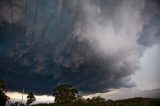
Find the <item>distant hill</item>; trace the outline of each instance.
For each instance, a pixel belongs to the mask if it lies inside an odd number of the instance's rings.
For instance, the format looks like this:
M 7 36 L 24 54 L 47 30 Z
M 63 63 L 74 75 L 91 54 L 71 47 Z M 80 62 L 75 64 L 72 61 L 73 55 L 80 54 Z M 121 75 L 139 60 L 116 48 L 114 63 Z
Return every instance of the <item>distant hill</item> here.
M 71 103 L 67 104 L 69 103 L 63 104 L 42 104 L 32 105 L 35 106 L 160 106 L 160 98 L 147 98 L 135 97 L 137 98 L 132 98 L 120 100 L 114 100 L 116 101 L 110 100 L 109 100 L 102 102 L 95 102 L 97 101 L 93 102 L 94 101 L 90 102 L 86 102 L 88 101 L 81 103 L 83 102 L 79 103 L 81 102 L 78 103 L 74 102 L 76 103 Z

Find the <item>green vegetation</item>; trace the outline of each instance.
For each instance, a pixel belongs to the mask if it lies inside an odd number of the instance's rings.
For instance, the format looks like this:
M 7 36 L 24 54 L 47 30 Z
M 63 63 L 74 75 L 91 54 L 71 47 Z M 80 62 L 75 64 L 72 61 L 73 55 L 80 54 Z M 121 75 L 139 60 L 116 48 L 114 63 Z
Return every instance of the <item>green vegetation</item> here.
M 63 105 L 63 104 L 70 103 L 74 102 L 76 98 L 76 96 L 78 93 L 78 91 L 70 85 L 64 84 L 59 86 L 53 90 L 53 96 L 55 96 L 55 103 Z
M 99 96 L 95 97 L 89 98 L 86 99 L 79 95 L 78 94 L 78 90 L 72 86 L 71 85 L 63 84 L 61 85 L 60 85 L 53 90 L 53 95 L 55 98 L 55 99 L 54 103 L 48 104 L 37 104 L 32 106 L 160 106 L 160 98 L 155 99 L 149 98 L 135 98 L 120 100 L 112 101 L 114 100 L 106 100 L 103 98 Z M 6 90 L 5 83 L 0 78 L 0 106 L 5 106 L 6 101 L 10 100 L 9 99 L 9 97 L 5 95 Z M 31 92 L 29 92 L 27 97 L 27 101 L 26 102 L 27 106 L 30 106 L 36 99 L 33 93 Z M 17 106 L 22 105 L 20 106 L 25 106 L 25 105 L 18 102 L 15 103 L 10 105 L 13 106 Z
M 84 99 L 83 97 L 83 101 L 79 102 L 75 101 L 75 102 L 63 104 L 64 105 L 55 103 L 53 104 L 39 104 L 33 106 L 160 106 L 160 99 L 143 98 L 134 98 L 122 100 L 115 100 L 117 101 L 108 100 L 102 101 L 98 99 L 98 101 L 94 99 L 93 101 L 93 98 L 97 98 L 98 97 L 94 97 L 90 99 L 90 101 L 87 100 L 89 99 Z M 105 100 L 102 98 L 101 98 L 101 99 Z
M 79 95 L 78 94 L 78 90 L 77 90 L 70 85 L 64 84 L 59 86 L 53 90 L 53 96 L 55 96 L 55 103 L 53 104 L 44 104 L 34 105 L 37 106 L 160 106 L 160 99 L 156 99 L 142 98 L 136 98 L 121 100 L 111 101 L 113 100 L 104 100 L 106 99 L 99 97 L 101 96 L 94 97 L 90 99 L 91 98 L 86 99 Z

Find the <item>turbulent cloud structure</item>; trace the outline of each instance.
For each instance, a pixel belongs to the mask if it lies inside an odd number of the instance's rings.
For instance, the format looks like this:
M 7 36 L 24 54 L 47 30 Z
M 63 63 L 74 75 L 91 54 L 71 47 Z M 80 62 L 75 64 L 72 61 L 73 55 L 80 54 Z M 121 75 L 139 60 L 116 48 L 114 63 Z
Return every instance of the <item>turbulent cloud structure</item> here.
M 131 87 L 135 86 L 130 77 L 139 67 L 139 60 L 143 54 L 144 50 L 160 41 L 160 22 L 157 18 L 160 16 L 159 7 L 159 3 L 155 0 L 151 1 L 147 0 L 67 0 L 69 1 L 61 0 L 52 1 L 46 0 L 45 1 L 39 0 L 39 4 L 37 1 L 27 0 L 27 8 L 25 2 L 26 1 L 12 0 L 12 7 L 11 9 L 9 1 L 2 0 L 0 3 L 0 31 L 1 35 L 0 42 L 0 77 L 6 81 L 9 90 L 16 91 L 23 89 L 27 91 L 33 91 L 39 94 L 51 94 L 53 88 L 62 83 L 68 83 L 76 87 L 81 92 L 85 94 L 87 93 L 106 92 L 112 88 Z M 13 10 L 13 21 L 12 23 L 10 10 Z

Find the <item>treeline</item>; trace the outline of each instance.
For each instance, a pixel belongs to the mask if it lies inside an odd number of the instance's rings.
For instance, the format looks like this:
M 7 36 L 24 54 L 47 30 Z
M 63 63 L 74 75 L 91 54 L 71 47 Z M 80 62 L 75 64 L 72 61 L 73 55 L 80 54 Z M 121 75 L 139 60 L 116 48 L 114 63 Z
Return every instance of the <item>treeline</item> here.
M 160 106 L 160 99 L 143 98 L 130 98 L 132 99 L 118 100 L 114 101 L 110 100 L 106 100 L 102 102 L 103 101 L 99 102 L 101 101 L 97 102 L 99 101 L 89 101 L 89 103 L 86 99 L 86 101 L 83 101 L 79 102 L 81 101 L 76 101 L 72 103 L 60 104 L 56 103 L 48 104 L 38 104 L 33 106 Z
M 52 94 L 55 98 L 54 103 L 52 104 L 38 104 L 33 106 L 160 106 L 160 98 L 158 99 L 136 98 L 121 100 L 115 100 L 117 101 L 110 100 L 106 100 L 106 99 L 99 96 L 85 99 L 80 95 L 78 94 L 78 90 L 72 86 L 67 84 L 62 84 L 53 89 L 53 94 Z M 5 106 L 8 101 L 10 101 L 10 97 L 8 97 L 5 93 L 7 92 L 4 81 L 0 79 L 0 106 Z M 10 105 L 12 106 L 28 106 L 32 105 L 33 102 L 36 101 L 36 98 L 32 92 L 29 92 L 27 98 L 26 104 L 22 104 L 22 102 L 17 102 Z M 47 100 L 46 101 L 47 103 Z
M 89 98 L 86 99 L 79 95 L 78 94 L 77 88 L 76 90 L 73 86 L 65 84 L 64 84 L 62 85 L 61 85 L 57 87 L 53 90 L 53 95 L 55 98 L 55 100 L 53 104 L 44 104 L 34 105 L 37 106 L 160 106 L 160 99 L 139 98 L 135 98 L 122 100 L 115 100 L 117 101 L 110 100 L 106 100 L 106 99 L 99 96 L 95 97 Z

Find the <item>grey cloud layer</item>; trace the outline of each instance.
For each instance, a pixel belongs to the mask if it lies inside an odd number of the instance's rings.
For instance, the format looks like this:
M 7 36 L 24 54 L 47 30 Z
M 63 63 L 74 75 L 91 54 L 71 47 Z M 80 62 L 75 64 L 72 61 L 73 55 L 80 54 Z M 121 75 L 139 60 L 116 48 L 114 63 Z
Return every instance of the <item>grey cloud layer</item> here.
M 36 24 L 33 36 L 32 35 L 32 30 L 36 1 L 28 0 L 27 19 L 27 26 L 24 25 L 25 13 L 25 1 L 21 2 L 17 0 L 13 2 L 15 8 L 14 13 L 15 20 L 14 25 L 14 33 L 10 33 L 10 23 L 9 2 L 1 1 L 0 24 L 1 41 L 0 48 L 0 65 L 1 69 L 0 73 L 0 77 L 6 81 L 9 89 L 11 90 L 18 91 L 24 88 L 29 91 L 30 90 L 39 93 L 50 93 L 53 87 L 54 87 L 61 83 L 69 83 L 78 88 L 83 93 L 105 92 L 112 88 L 131 87 L 135 86 L 130 77 L 138 67 L 140 57 L 143 55 L 143 51 L 147 47 L 159 42 L 159 23 L 157 18 L 160 13 L 158 10 L 159 6 L 156 1 L 149 2 L 144 0 L 121 0 L 117 1 L 105 0 L 73 0 L 67 1 L 63 0 L 51 1 L 40 1 L 38 9 Z M 11 42 L 14 38 L 16 42 L 16 48 L 12 48 L 13 42 Z M 156 8 L 152 8 L 151 4 L 157 7 Z M 157 19 L 155 23 L 153 19 Z M 27 33 L 23 33 L 25 29 Z

